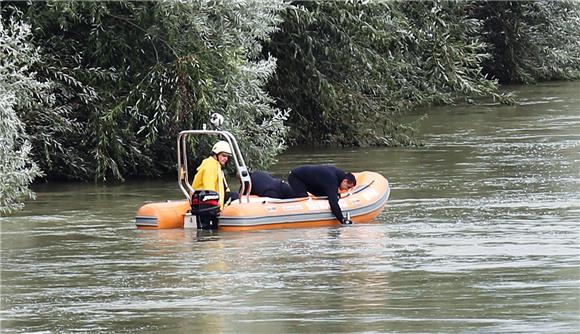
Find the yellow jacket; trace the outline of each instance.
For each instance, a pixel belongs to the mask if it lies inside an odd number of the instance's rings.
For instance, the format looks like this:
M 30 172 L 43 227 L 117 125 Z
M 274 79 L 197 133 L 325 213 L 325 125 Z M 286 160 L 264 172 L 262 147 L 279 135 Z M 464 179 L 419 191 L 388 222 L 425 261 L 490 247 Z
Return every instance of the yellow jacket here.
M 225 188 L 225 177 L 220 164 L 216 159 L 210 156 L 202 161 L 202 162 L 198 168 L 192 184 L 193 190 L 212 190 L 219 193 L 219 199 L 220 207 L 222 210 L 224 206 Z

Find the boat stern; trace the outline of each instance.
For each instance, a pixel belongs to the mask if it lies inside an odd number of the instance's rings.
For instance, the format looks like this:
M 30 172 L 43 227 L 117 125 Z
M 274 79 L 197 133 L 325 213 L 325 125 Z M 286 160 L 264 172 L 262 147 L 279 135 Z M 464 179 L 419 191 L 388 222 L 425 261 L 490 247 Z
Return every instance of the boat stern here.
M 177 201 L 157 202 L 144 204 L 136 213 L 135 220 L 136 227 L 140 229 L 162 229 L 183 228 L 184 221 L 184 217 L 190 207 L 189 202 L 184 200 L 182 201 Z

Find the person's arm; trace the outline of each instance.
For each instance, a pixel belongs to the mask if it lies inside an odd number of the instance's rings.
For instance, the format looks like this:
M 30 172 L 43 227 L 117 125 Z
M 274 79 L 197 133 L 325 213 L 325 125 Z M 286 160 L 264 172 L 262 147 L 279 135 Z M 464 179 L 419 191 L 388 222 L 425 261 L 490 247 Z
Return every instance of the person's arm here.
M 202 178 L 203 185 L 203 189 L 215 191 L 219 193 L 219 187 L 218 183 L 219 177 L 219 171 L 216 165 L 214 164 L 208 164 L 203 172 L 203 180 Z
M 328 200 L 331 210 L 334 215 L 338 220 L 340 223 L 344 223 L 344 219 L 345 220 L 338 202 L 339 198 L 335 188 L 334 190 L 327 189 L 326 193 L 328 198 Z

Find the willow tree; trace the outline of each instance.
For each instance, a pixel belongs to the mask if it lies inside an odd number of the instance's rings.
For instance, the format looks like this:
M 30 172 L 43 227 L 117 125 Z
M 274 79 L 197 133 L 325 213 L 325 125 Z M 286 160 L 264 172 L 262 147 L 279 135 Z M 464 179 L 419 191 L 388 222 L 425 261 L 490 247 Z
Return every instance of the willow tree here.
M 252 165 L 258 167 L 267 165 L 284 146 L 285 128 L 283 124 L 285 112 L 274 107 L 271 99 L 262 87 L 275 69 L 275 58 L 261 55 L 261 44 L 275 29 L 280 20 L 277 14 L 283 6 L 280 2 L 246 1 L 213 1 L 199 0 L 187 2 L 57 2 L 17 4 L 35 29 L 34 42 L 39 45 L 44 56 L 37 72 L 57 82 L 57 104 L 62 113 L 40 124 L 25 121 L 35 141 L 35 155 L 48 162 L 41 165 L 49 176 L 69 178 L 123 179 L 128 176 L 156 175 L 174 170 L 176 135 L 183 129 L 196 128 L 209 121 L 209 115 L 217 111 L 226 117 L 224 128 L 237 136 Z M 44 125 L 57 122 L 59 131 L 52 131 Z M 194 152 L 200 155 L 208 152 Z
M 471 4 L 470 16 L 483 22 L 483 28 L 482 35 L 489 46 L 489 52 L 493 55 L 485 64 L 485 72 L 505 83 L 529 83 L 546 80 L 576 79 L 580 77 L 580 3 L 571 1 L 482 1 Z
M 17 113 L 17 109 L 30 108 L 34 105 L 43 102 L 50 103 L 49 97 L 46 93 L 49 83 L 40 81 L 29 70 L 39 59 L 37 51 L 31 44 L 29 40 L 31 34 L 30 27 L 12 16 L 6 18 L 0 22 L 0 48 L 2 52 L 0 56 L 0 195 L 0 216 L 12 213 L 23 207 L 23 200 L 36 197 L 34 193 L 28 188 L 30 183 L 41 174 L 40 170 L 37 165 L 30 157 L 31 145 L 24 130 L 24 125 Z
M 284 12 L 284 21 L 279 32 L 274 35 L 266 50 L 279 59 L 278 70 L 269 85 L 271 95 L 277 98 L 280 107 L 292 109 L 289 121 L 292 139 L 297 143 L 380 144 L 394 145 L 413 143 L 410 128 L 401 124 L 397 116 L 418 105 L 438 103 L 451 103 L 457 98 L 492 95 L 497 97 L 497 83 L 486 79 L 482 72 L 482 62 L 488 55 L 484 44 L 478 40 L 479 22 L 466 17 L 466 4 L 459 2 L 394 2 L 372 1 L 364 3 L 349 1 L 297 2 Z

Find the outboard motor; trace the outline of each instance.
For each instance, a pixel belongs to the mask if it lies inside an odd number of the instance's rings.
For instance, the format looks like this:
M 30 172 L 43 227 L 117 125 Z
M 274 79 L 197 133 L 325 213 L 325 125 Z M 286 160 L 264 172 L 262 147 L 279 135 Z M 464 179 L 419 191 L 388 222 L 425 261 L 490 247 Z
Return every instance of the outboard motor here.
M 191 202 L 191 215 L 196 217 L 197 227 L 198 229 L 207 230 L 217 230 L 219 221 L 218 214 L 220 210 L 219 195 L 217 192 L 209 190 L 196 190 L 193 194 Z

